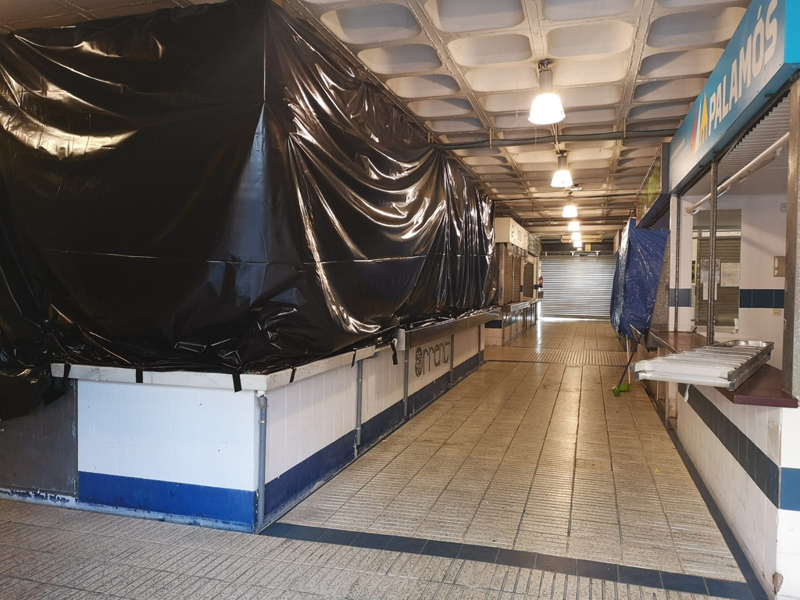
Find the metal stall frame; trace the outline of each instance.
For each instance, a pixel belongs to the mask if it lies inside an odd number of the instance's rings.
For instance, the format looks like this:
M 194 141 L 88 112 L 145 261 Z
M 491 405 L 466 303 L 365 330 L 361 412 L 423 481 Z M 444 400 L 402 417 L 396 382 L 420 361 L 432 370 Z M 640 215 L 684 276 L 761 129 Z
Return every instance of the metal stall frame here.
M 710 203 L 709 274 L 709 283 L 713 285 L 716 277 L 716 235 L 719 198 L 733 186 L 755 172 L 775 158 L 786 144 L 790 144 L 790 165 L 788 201 L 787 212 L 791 210 L 792 200 L 792 131 L 795 131 L 797 151 L 796 158 L 800 160 L 800 126 L 797 111 L 800 111 L 800 94 L 797 90 L 800 74 L 795 73 L 776 93 L 770 96 L 770 100 L 737 134 L 721 151 L 713 155 L 704 169 L 676 192 L 679 212 L 682 207 L 681 198 L 706 176 L 710 177 L 710 192 L 699 201 L 682 209 L 688 214 L 695 214 L 705 203 Z M 741 169 L 723 182 L 718 182 L 720 162 L 782 102 L 788 99 L 797 104 L 792 104 L 791 131 L 778 139 Z M 785 310 L 784 354 L 783 363 L 785 380 L 788 367 L 791 375 L 792 352 L 787 347 L 787 334 L 791 327 L 800 326 L 800 319 L 794 324 L 796 310 Z M 796 243 L 797 225 L 790 231 L 791 212 L 787 221 L 787 251 L 786 306 L 789 307 L 790 245 L 794 245 L 797 253 Z M 713 345 L 715 334 L 714 328 L 715 304 L 714 294 L 709 292 L 707 326 L 707 342 Z M 675 328 L 677 332 L 679 283 L 680 279 L 678 259 L 676 266 Z M 795 392 L 800 391 L 800 380 L 796 389 L 785 386 L 785 390 Z M 791 345 L 797 344 L 800 352 L 800 337 L 796 342 L 792 340 Z M 679 213 L 677 221 L 680 226 L 683 222 Z M 796 211 L 797 197 L 796 193 L 794 199 Z

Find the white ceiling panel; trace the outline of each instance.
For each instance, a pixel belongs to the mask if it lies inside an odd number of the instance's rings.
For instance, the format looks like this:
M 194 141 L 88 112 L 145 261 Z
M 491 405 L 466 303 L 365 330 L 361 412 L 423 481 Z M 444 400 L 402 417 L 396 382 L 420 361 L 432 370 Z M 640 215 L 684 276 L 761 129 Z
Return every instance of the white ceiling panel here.
M 431 46 L 424 44 L 408 44 L 385 47 L 376 47 L 361 51 L 358 56 L 366 66 L 374 72 L 384 75 L 392 75 L 437 70 L 443 65 L 436 52 Z
M 421 32 L 421 28 L 408 8 L 400 4 L 386 3 L 334 10 L 321 15 L 321 20 L 330 31 L 343 42 L 351 44 L 365 44 L 384 43 L 399 40 L 407 40 L 418 36 Z
M 494 64 L 514 63 L 528 60 L 533 56 L 529 38 L 520 34 L 499 34 L 491 36 L 480 36 L 459 38 L 452 41 L 447 46 L 456 63 L 462 66 L 476 67 Z
M 407 106 L 417 115 L 421 117 L 435 117 L 458 116 L 466 115 L 472 113 L 472 107 L 468 100 L 461 98 L 449 98 L 445 99 L 434 99 L 411 102 Z
M 492 0 L 488 2 L 484 0 L 428 0 L 423 3 L 424 9 L 433 24 L 438 30 L 448 33 L 458 33 L 480 31 L 513 27 L 524 22 L 525 17 L 520 0 Z

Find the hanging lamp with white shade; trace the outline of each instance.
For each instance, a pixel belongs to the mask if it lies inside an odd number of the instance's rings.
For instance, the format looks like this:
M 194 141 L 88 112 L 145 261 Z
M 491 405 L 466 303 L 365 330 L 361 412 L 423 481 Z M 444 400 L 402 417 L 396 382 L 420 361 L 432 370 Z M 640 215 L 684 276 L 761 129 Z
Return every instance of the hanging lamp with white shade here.
M 573 180 L 570 172 L 568 168 L 567 158 L 565 153 L 561 153 L 558 158 L 558 170 L 553 175 L 551 186 L 558 188 L 569 188 L 573 186 Z
M 539 92 L 534 99 L 530 110 L 529 121 L 536 125 L 551 125 L 560 122 L 565 118 L 565 114 L 562 102 L 560 96 L 553 91 L 553 73 L 547 66 L 547 61 L 543 61 L 540 65 L 539 74 Z

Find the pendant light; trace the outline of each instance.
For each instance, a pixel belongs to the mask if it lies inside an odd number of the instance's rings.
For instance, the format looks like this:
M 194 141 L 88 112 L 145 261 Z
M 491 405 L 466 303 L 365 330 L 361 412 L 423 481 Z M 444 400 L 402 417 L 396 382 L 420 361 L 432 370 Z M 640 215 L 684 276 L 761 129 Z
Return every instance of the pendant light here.
M 564 207 L 562 214 L 562 218 L 576 218 L 578 215 L 577 207 L 571 204 Z
M 573 242 L 573 247 L 577 249 L 582 249 L 583 243 L 582 245 L 582 241 L 578 240 Z
M 532 102 L 529 117 L 529 121 L 536 125 L 551 125 L 562 121 L 565 117 L 563 106 L 559 95 L 553 92 L 553 74 L 551 70 L 547 68 L 548 61 L 542 61 L 539 66 L 539 92 Z
M 575 220 L 573 220 L 569 222 L 568 227 L 568 231 L 571 232 L 576 232 L 580 231 L 580 225 L 579 221 Z
M 573 182 L 571 174 L 568 168 L 566 153 L 561 152 L 558 157 L 558 169 L 554 174 L 551 183 L 551 187 L 562 188 L 569 188 L 573 186 Z M 565 218 L 576 217 L 577 215 L 577 211 L 576 214 L 567 216 L 565 213 Z
M 582 237 L 580 232 L 575 232 L 571 234 L 571 241 L 576 242 L 582 242 Z

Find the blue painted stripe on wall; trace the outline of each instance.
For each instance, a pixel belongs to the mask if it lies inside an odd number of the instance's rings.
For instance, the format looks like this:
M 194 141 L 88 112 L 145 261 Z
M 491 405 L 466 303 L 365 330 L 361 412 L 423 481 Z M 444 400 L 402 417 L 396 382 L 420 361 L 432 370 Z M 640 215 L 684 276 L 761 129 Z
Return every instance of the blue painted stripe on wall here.
M 254 491 L 239 490 L 87 472 L 80 471 L 78 475 L 78 500 L 85 503 L 171 514 L 230 523 L 243 524 L 252 530 L 256 514 L 256 495 Z
M 781 469 L 780 496 L 780 508 L 785 510 L 800 511 L 800 468 L 787 468 L 785 467 Z
M 785 298 L 785 291 L 782 289 L 740 289 L 740 299 L 739 304 L 740 308 L 784 308 Z
M 691 289 L 678 289 L 678 307 L 691 307 Z M 669 307 L 675 307 L 675 289 L 670 287 L 669 294 Z

